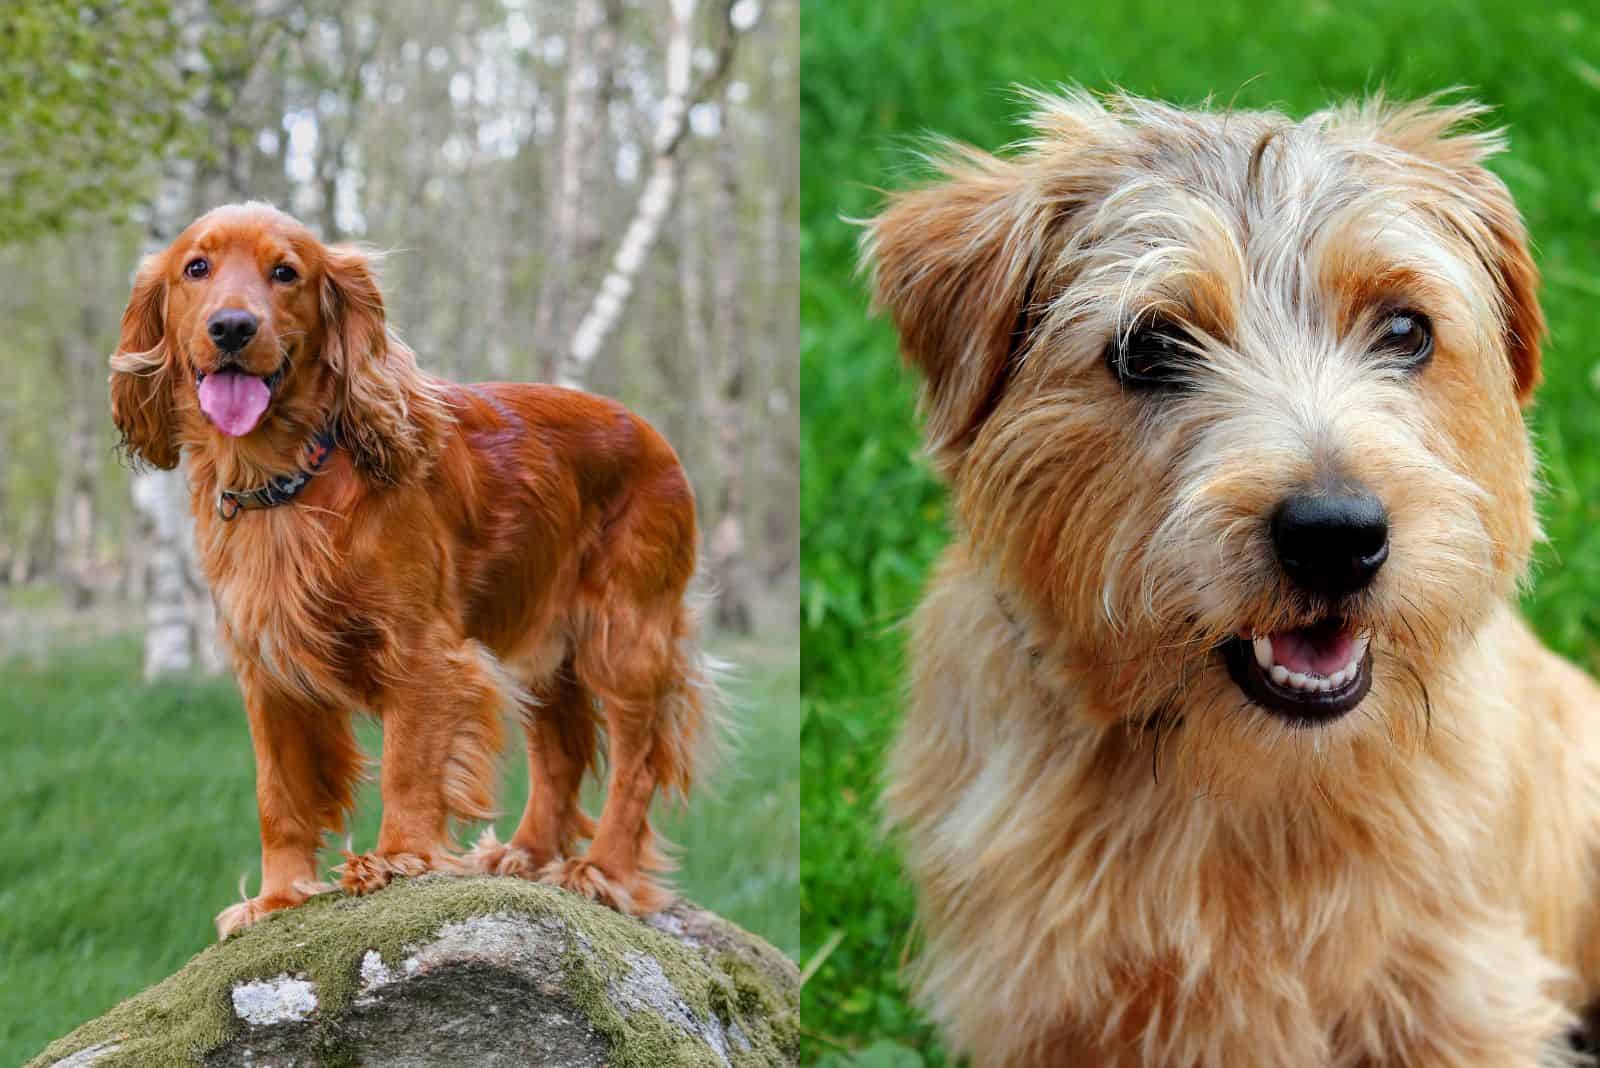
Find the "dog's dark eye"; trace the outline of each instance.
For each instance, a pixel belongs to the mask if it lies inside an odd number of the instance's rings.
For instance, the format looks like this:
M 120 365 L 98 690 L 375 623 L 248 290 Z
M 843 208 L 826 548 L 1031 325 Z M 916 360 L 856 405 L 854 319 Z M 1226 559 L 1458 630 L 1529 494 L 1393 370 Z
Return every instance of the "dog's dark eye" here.
M 273 281 L 284 284 L 290 284 L 297 280 L 299 276 L 293 268 L 286 264 L 279 264 L 272 269 L 271 276 Z
M 1107 349 L 1107 361 L 1124 387 L 1139 389 L 1171 389 L 1183 385 L 1193 364 L 1193 354 L 1188 337 L 1183 328 L 1169 321 L 1159 320 L 1138 327 L 1125 338 L 1119 335 Z
M 1379 319 L 1376 351 L 1405 369 L 1414 370 L 1424 365 L 1431 357 L 1433 350 L 1433 332 L 1431 322 L 1425 314 L 1411 309 L 1397 309 L 1386 313 Z
M 202 257 L 190 261 L 184 268 L 185 275 L 192 279 L 202 279 L 208 276 L 210 267 L 209 262 Z

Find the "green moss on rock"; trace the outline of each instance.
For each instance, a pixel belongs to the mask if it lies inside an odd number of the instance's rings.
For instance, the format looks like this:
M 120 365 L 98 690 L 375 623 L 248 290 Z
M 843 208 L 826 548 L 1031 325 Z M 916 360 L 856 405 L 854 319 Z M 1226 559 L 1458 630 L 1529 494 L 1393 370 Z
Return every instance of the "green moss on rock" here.
M 343 1023 L 363 989 L 362 960 L 375 950 L 398 983 L 405 983 L 405 959 L 437 940 L 443 928 L 485 916 L 533 921 L 540 935 L 562 940 L 552 951 L 561 1000 L 571 1005 L 609 1044 L 609 1062 L 623 1068 L 733 1064 L 737 1068 L 798 1063 L 798 977 L 793 964 L 768 945 L 714 915 L 681 903 L 644 923 L 561 891 L 509 878 L 430 876 L 398 882 L 380 893 L 358 899 L 324 894 L 295 909 L 275 913 L 248 930 L 199 954 L 178 972 L 47 1047 L 28 1067 L 43 1068 L 98 1044 L 117 1044 L 92 1062 L 95 1068 L 131 1068 L 197 1063 L 242 1035 L 247 1028 L 235 1013 L 232 991 L 240 983 L 288 975 L 314 983 L 318 1007 L 302 1026 L 315 1029 L 315 1059 L 328 1068 L 364 1063 L 360 1047 L 351 1043 Z

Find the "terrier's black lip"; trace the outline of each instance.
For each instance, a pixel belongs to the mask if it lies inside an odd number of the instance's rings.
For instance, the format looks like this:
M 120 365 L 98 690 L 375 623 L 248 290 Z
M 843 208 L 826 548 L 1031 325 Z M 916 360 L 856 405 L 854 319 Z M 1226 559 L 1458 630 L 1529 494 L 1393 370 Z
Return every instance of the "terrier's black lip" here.
M 1356 707 L 1370 691 L 1372 676 L 1372 653 L 1370 644 L 1359 666 L 1356 677 L 1337 690 L 1311 694 L 1289 689 L 1275 684 L 1256 662 L 1252 642 L 1236 636 L 1222 644 L 1220 651 L 1232 680 L 1253 703 L 1295 726 L 1314 727 L 1334 722 Z

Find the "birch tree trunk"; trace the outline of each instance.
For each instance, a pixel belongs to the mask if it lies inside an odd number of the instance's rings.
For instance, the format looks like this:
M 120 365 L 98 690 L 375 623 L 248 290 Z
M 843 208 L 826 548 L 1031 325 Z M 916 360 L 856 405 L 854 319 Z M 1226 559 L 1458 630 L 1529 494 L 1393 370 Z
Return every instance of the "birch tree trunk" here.
M 568 308 L 579 263 L 584 262 L 580 246 L 598 240 L 590 189 L 598 175 L 605 142 L 603 134 L 622 9 L 620 0 L 577 0 L 573 7 L 573 28 L 567 44 L 565 84 L 556 180 L 552 183 L 547 217 L 548 237 L 544 244 L 545 269 L 534 320 L 535 339 L 567 338 L 573 313 Z M 547 379 L 555 374 L 561 350 L 553 348 L 544 356 L 542 371 Z
M 144 677 L 148 679 L 200 669 L 214 674 L 223 668 L 209 592 L 200 573 L 189 506 L 189 487 L 183 464 L 171 471 L 148 469 L 135 473 L 130 491 L 141 522 L 139 534 L 144 543 L 146 626 L 144 648 Z M 159 188 L 151 209 L 150 224 L 143 251 L 146 255 L 162 248 L 180 231 L 183 214 L 193 206 L 183 192 L 198 185 L 197 166 L 180 161 Z
M 147 543 L 145 678 L 197 670 L 219 674 L 227 665 L 217 634 L 214 607 L 195 548 L 186 463 L 171 471 L 147 470 L 134 476 L 132 491 Z M 228 153 L 219 161 L 177 160 L 171 165 L 154 198 L 144 252 L 148 254 L 166 246 L 192 218 L 218 203 L 245 198 L 250 182 L 242 154 Z M 247 118 L 226 104 L 233 91 L 246 84 L 256 64 L 268 53 L 265 47 L 246 48 L 236 59 L 238 65 L 216 70 L 208 65 L 202 43 L 209 15 L 205 0 L 192 0 L 174 14 L 184 36 L 185 66 L 205 73 L 206 86 L 192 105 L 196 121 L 227 129 L 226 143 L 243 142 Z M 230 89 L 228 96 L 215 92 L 218 85 Z
M 711 430 L 711 450 L 718 489 L 706 510 L 709 532 L 707 541 L 708 569 L 714 580 L 713 620 L 719 628 L 746 635 L 753 629 L 752 578 L 745 548 L 746 487 L 744 445 L 744 423 L 749 364 L 749 344 L 740 285 L 744 262 L 738 206 L 738 165 L 725 141 L 717 153 L 710 194 L 717 255 L 714 276 L 714 342 L 700 362 L 709 380 L 703 407 Z
M 703 220 L 695 197 L 686 195 L 681 200 L 678 213 L 681 233 L 681 245 L 678 254 L 679 299 L 683 315 L 682 342 L 687 359 L 679 362 L 687 363 L 696 373 L 695 383 L 704 401 L 706 386 L 704 363 L 711 354 L 711 340 L 706 321 L 704 239 Z
M 70 606 L 77 611 L 88 607 L 94 595 L 95 489 L 99 479 L 100 456 L 95 444 L 95 429 L 104 406 L 94 359 L 88 354 L 94 341 L 93 309 L 86 306 L 83 312 L 83 336 L 75 342 L 57 340 L 56 357 L 67 379 L 68 418 L 66 436 L 61 454 L 60 477 L 56 497 L 55 531 L 57 568 L 65 584 Z
M 188 486 L 181 470 L 141 472 L 132 483 L 134 505 L 144 522 L 142 534 L 148 547 L 145 582 L 146 626 L 144 648 L 144 676 L 147 680 L 166 675 L 193 671 L 197 662 L 197 652 L 206 640 L 206 613 L 190 575 L 193 555 L 192 526 L 188 508 Z M 209 659 L 202 657 L 198 659 L 209 667 Z
M 364 71 L 377 52 L 378 30 L 363 34 L 357 20 L 343 6 L 332 6 L 327 23 L 332 29 L 331 39 L 319 42 L 319 64 L 329 86 L 318 96 L 316 112 L 317 144 L 314 165 L 314 184 L 318 192 L 317 219 L 323 241 L 331 243 L 345 239 L 339 219 L 339 177 L 348 171 L 351 151 L 365 93 Z M 280 80 L 269 79 L 268 84 L 281 88 Z M 234 184 L 244 187 L 243 174 Z
M 736 37 L 731 22 L 732 0 L 728 0 L 724 12 L 722 41 L 711 70 L 697 91 L 692 78 L 696 0 L 670 0 L 666 56 L 665 90 L 652 137 L 651 171 L 609 268 L 572 337 L 570 345 L 554 376 L 563 385 L 581 387 L 599 350 L 615 328 L 635 286 L 637 275 L 655 244 L 678 187 L 678 152 L 686 134 L 690 108 L 720 84 L 730 68 Z

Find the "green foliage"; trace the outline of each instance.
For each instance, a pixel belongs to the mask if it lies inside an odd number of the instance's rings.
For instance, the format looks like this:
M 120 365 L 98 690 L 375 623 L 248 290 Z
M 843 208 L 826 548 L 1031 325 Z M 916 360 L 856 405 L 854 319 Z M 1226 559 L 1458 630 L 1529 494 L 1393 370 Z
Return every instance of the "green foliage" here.
M 62 648 L 31 659 L 0 662 L 0 807 L 9 822 L 9 855 L 27 859 L 0 872 L 0 1064 L 19 1064 L 52 1039 L 171 972 L 213 939 L 212 916 L 236 899 L 241 875 L 255 888 L 259 878 L 251 748 L 238 694 L 229 678 L 138 684 L 139 646 L 134 636 Z M 760 935 L 792 957 L 797 953 L 798 868 L 797 671 L 791 643 L 768 639 L 718 645 L 737 673 L 728 685 L 738 737 L 710 789 L 658 821 L 663 832 L 679 845 L 682 865 L 674 882 L 685 896 Z M 499 831 L 507 835 L 527 794 L 526 764 L 519 755 L 508 761 Z M 375 841 L 380 808 L 375 785 L 366 786 L 359 801 L 352 834 L 359 849 Z M 364 722 L 360 734 L 368 753 L 379 753 L 376 725 Z M 338 863 L 339 841 L 323 853 L 326 866 Z
M 0 12 L 0 186 L 8 191 L 0 200 L 0 241 L 11 241 L 65 229 L 74 218 L 120 209 L 147 194 L 162 148 L 178 131 L 183 85 L 176 58 L 179 36 L 169 0 L 75 3 L 60 0 L 10 0 Z
M 305 32 L 307 13 L 290 9 L 283 18 L 265 18 L 247 0 L 212 0 L 198 21 L 175 10 L 170 0 L 10 0 L 0 8 L 0 189 L 0 245 L 123 218 L 150 199 L 163 165 L 181 157 L 215 168 L 244 144 L 228 144 L 219 131 L 239 139 L 249 132 L 226 122 L 251 71 L 280 43 L 285 32 Z
M 918 1052 L 898 1043 L 886 1040 L 879 1040 L 860 1050 L 850 1053 L 837 1052 L 823 1055 L 816 1063 L 819 1068 L 923 1068 L 926 1062 Z
M 911 941 L 912 897 L 876 825 L 881 756 L 898 719 L 902 621 L 947 534 L 942 492 L 918 460 L 912 384 L 897 365 L 893 333 L 882 320 L 868 320 L 863 283 L 854 274 L 856 230 L 846 219 L 870 216 L 883 190 L 916 179 L 915 146 L 934 131 L 994 149 L 1018 138 L 1021 105 L 1010 87 L 1080 83 L 1195 103 L 1205 99 L 1300 112 L 1380 87 L 1403 97 L 1463 84 L 1510 128 L 1511 153 L 1495 163 L 1527 216 L 1545 278 L 1544 301 L 1554 332 L 1546 352 L 1547 380 L 1533 418 L 1548 487 L 1540 509 L 1551 542 L 1541 549 L 1528 613 L 1548 642 L 1592 669 L 1600 665 L 1600 436 L 1589 339 L 1600 329 L 1600 158 L 1586 149 L 1600 138 L 1600 17 L 1584 7 L 1451 2 L 1412 8 L 1368 1 L 1267 6 L 1243 1 L 1178 6 L 1147 0 L 1063 7 L 998 2 L 932 5 L 901 0 L 807 3 L 802 18 L 802 317 L 803 463 L 803 778 L 802 961 L 839 939 L 804 989 L 805 1057 L 814 1060 L 885 1037 L 919 1049 L 931 1066 L 946 1063 L 924 1022 L 907 1004 L 901 966 Z

